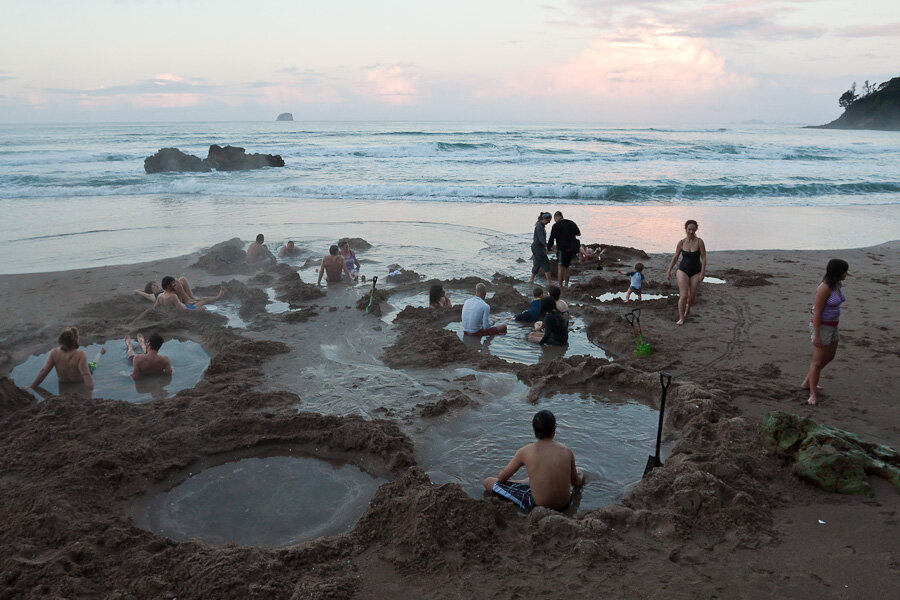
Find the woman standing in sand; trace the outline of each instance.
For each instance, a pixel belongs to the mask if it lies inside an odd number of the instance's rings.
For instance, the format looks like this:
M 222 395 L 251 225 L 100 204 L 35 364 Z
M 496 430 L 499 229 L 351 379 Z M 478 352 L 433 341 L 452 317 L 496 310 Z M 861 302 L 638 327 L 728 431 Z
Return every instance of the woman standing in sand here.
M 686 237 L 678 242 L 675 253 L 666 272 L 666 280 L 670 279 L 672 271 L 680 253 L 681 259 L 676 274 L 679 290 L 679 300 L 678 304 L 679 318 L 676 324 L 683 325 L 685 320 L 689 315 L 701 282 L 705 275 L 705 269 L 707 265 L 706 249 L 703 240 L 695 235 L 699 224 L 694 220 L 688 220 L 685 224 Z
M 547 252 L 547 242 L 546 225 L 552 220 L 552 215 L 548 212 L 541 212 L 535 224 L 533 239 L 531 246 L 533 264 L 531 277 L 529 282 L 533 283 L 536 275 L 543 271 L 547 279 L 547 286 L 552 285 L 550 274 L 550 261 Z
M 813 346 L 813 356 L 808 373 L 801 385 L 801 389 L 808 389 L 810 394 L 807 403 L 814 406 L 817 402 L 817 393 L 821 388 L 818 384 L 822 369 L 835 357 L 839 339 L 838 325 L 840 314 L 840 306 L 846 299 L 842 291 L 842 282 L 848 274 L 849 266 L 846 261 L 839 259 L 831 259 L 827 264 L 824 278 L 817 288 L 809 327 Z

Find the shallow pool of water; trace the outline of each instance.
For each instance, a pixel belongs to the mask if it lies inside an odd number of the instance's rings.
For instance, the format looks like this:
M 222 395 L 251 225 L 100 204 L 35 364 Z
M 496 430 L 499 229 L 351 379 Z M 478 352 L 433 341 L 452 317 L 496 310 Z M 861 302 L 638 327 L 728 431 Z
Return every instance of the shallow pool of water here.
M 445 329 L 455 332 L 465 344 L 478 350 L 508 361 L 528 365 L 565 356 L 588 355 L 611 360 L 611 356 L 606 353 L 603 348 L 592 343 L 587 339 L 585 322 L 579 317 L 575 316 L 570 319 L 568 345 L 564 347 L 535 344 L 525 337 L 532 330 L 534 325 L 515 321 L 512 313 L 499 313 L 493 316 L 497 324 L 504 323 L 509 327 L 507 333 L 495 336 L 475 337 L 463 335 L 462 323 L 458 321 L 448 324 Z
M 556 394 L 533 405 L 524 399 L 529 389 L 512 375 L 476 373 L 480 388 L 497 392 L 495 398 L 480 408 L 449 413 L 427 423 L 417 447 L 418 461 L 435 483 L 457 482 L 474 498 L 483 498 L 482 479 L 497 475 L 521 446 L 535 441 L 531 421 L 537 410 L 548 409 L 554 413 L 557 423 L 556 440 L 574 450 L 577 466 L 583 469 L 587 479 L 575 510 L 597 508 L 620 500 L 628 486 L 640 480 L 648 457 L 654 453 L 659 413 L 628 394 L 614 390 L 589 394 Z M 528 476 L 523 467 L 514 478 L 520 479 Z
M 608 292 L 592 297 L 599 302 L 608 302 L 618 298 L 624 301 L 627 292 L 623 291 L 621 292 Z M 640 301 L 656 300 L 667 298 L 667 295 L 659 294 L 643 293 Z M 637 298 L 633 293 L 631 301 L 638 302 Z
M 216 546 L 231 543 L 269 547 L 279 547 L 319 537 L 343 533 L 350 530 L 360 518 L 378 487 L 387 480 L 372 476 L 353 465 L 325 460 L 317 457 L 293 455 L 243 459 L 206 468 L 185 479 L 185 473 L 173 488 L 150 492 L 132 506 L 132 516 L 139 527 L 177 541 L 198 538 Z
M 160 374 L 136 380 L 130 379 L 132 368 L 126 359 L 124 342 L 120 339 L 82 347 L 90 361 L 96 360 L 99 364 L 92 376 L 94 382 L 93 397 L 113 399 L 139 403 L 167 397 L 181 390 L 193 387 L 201 378 L 210 361 L 209 356 L 200 345 L 192 341 L 166 340 L 158 353 L 170 357 L 175 372 L 170 376 Z M 46 361 L 48 353 L 31 357 L 13 369 L 11 376 L 17 385 L 23 386 L 30 385 Z M 32 392 L 41 399 L 61 393 L 89 394 L 82 384 L 63 384 L 61 389 L 54 369 L 43 382 L 38 390 Z M 96 358 L 101 347 L 106 347 L 106 354 Z
M 702 283 L 719 284 L 725 284 L 726 280 L 714 277 L 705 276 Z
M 215 304 L 206 305 L 205 309 L 213 313 L 223 315 L 227 320 L 226 324 L 228 327 L 245 329 L 247 325 L 246 321 L 240 317 L 239 311 L 241 307 L 238 303 L 231 301 L 224 301 L 220 300 Z

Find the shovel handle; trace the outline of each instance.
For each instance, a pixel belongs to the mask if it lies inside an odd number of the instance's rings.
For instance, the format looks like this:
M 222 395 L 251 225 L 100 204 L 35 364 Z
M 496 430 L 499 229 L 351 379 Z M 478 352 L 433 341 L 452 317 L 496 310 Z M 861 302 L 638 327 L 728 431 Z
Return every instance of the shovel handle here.
M 661 386 L 664 393 L 666 392 L 671 382 L 672 375 L 666 372 L 659 371 L 659 373 Z
M 378 276 L 374 276 L 372 279 L 372 284 L 373 292 L 378 279 Z
M 632 312 L 634 315 L 634 319 L 639 322 L 641 312 L 641 308 L 634 308 Z
M 633 326 L 634 324 L 634 319 L 635 317 L 632 310 L 632 312 L 626 313 L 624 316 L 625 320 L 630 323 L 629 324 Z

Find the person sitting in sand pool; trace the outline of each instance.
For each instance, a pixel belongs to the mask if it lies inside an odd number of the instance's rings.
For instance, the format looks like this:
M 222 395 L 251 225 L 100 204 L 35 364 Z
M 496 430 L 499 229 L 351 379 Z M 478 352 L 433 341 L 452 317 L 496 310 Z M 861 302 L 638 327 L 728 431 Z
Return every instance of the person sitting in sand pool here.
M 507 333 L 507 326 L 503 324 L 496 325 L 490 319 L 490 307 L 485 301 L 486 293 L 486 287 L 484 283 L 478 283 L 475 288 L 475 295 L 467 300 L 463 305 L 461 318 L 464 334 L 470 336 L 490 336 Z
M 564 301 L 560 299 L 561 293 L 561 289 L 557 286 L 554 285 L 549 287 L 548 292 L 549 296 L 553 298 L 556 302 L 556 307 L 563 317 L 568 325 L 570 318 L 570 310 L 568 304 Z
M 323 258 L 318 274 L 318 278 L 317 285 L 321 285 L 323 275 L 326 276 L 327 283 L 340 283 L 345 276 L 347 281 L 354 281 L 347 267 L 347 263 L 339 253 L 339 249 L 337 245 L 331 245 L 329 251 L 329 255 Z
M 281 246 L 278 250 L 278 257 L 283 258 L 293 257 L 297 256 L 301 253 L 300 249 L 296 247 L 294 241 L 288 241 L 286 244 Z
M 842 290 L 842 282 L 847 276 L 850 264 L 840 259 L 832 259 L 827 263 L 825 276 L 817 288 L 809 326 L 813 349 L 813 357 L 806 377 L 800 387 L 809 391 L 808 405 L 817 405 L 817 396 L 821 388 L 818 384 L 822 369 L 834 359 L 840 337 L 838 329 L 841 305 L 846 299 Z
M 429 308 L 435 309 L 440 308 L 448 308 L 452 306 L 452 304 L 442 285 L 440 284 L 431 285 L 429 292 Z
M 568 342 L 568 324 L 566 320 L 557 308 L 557 304 L 553 297 L 547 296 L 541 302 L 541 310 L 542 318 L 539 328 L 536 322 L 535 330 L 529 333 L 527 337 L 529 341 L 543 345 L 565 346 Z
M 496 478 L 492 477 L 487 478 L 482 482 L 486 490 L 514 503 L 525 511 L 531 511 L 536 505 L 559 510 L 567 508 L 571 502 L 573 488 L 577 489 L 584 484 L 584 476 L 577 470 L 573 452 L 565 446 L 554 441 L 556 426 L 555 416 L 548 410 L 541 410 L 533 416 L 532 424 L 537 441 L 520 448 Z M 524 480 L 510 480 L 523 465 L 529 477 Z
M 643 263 L 639 262 L 635 264 L 634 271 L 628 272 L 617 270 L 618 273 L 632 278 L 631 279 L 629 288 L 626 293 L 625 297 L 625 301 L 628 302 L 632 293 L 636 295 L 638 301 L 642 300 L 642 284 L 645 278 L 642 272 L 644 268 Z
M 156 299 L 154 303 L 154 308 L 172 308 L 180 310 L 204 310 L 204 304 L 198 304 L 184 303 L 181 299 L 178 293 L 179 282 L 174 277 L 166 276 L 161 281 L 163 291 Z
M 182 303 L 188 305 L 202 306 L 217 301 L 226 295 L 227 291 L 225 287 L 221 286 L 218 296 L 195 297 L 191 287 L 186 277 L 175 278 L 175 291 Z M 150 301 L 155 303 L 157 298 L 162 294 L 164 290 L 160 285 L 152 281 L 146 284 L 143 290 L 134 290 L 133 294 L 138 295 Z
M 339 243 L 340 254 L 346 264 L 347 270 L 350 276 L 350 281 L 356 282 L 360 277 L 360 264 L 355 255 L 350 248 L 348 241 L 344 240 Z M 365 282 L 365 276 L 362 276 L 362 281 Z
M 136 354 L 130 336 L 126 335 L 124 339 L 127 359 L 132 366 L 131 378 L 135 379 L 158 374 L 173 374 L 173 369 L 169 357 L 157 354 L 164 341 L 162 336 L 157 333 L 152 334 L 146 341 L 140 332 L 137 336 L 137 342 L 144 354 Z
M 688 220 L 685 224 L 686 237 L 678 242 L 675 253 L 666 272 L 666 280 L 670 279 L 672 271 L 680 253 L 682 258 L 679 264 L 676 275 L 679 289 L 679 300 L 678 304 L 679 318 L 676 324 L 683 325 L 689 314 L 704 276 L 707 263 L 705 244 L 702 239 L 696 236 L 698 224 L 695 220 Z
M 541 303 L 544 293 L 543 289 L 540 287 L 534 287 L 533 294 L 534 299 L 530 303 L 529 308 L 515 315 L 514 320 L 525 323 L 533 323 L 539 320 L 541 316 Z
M 264 235 L 260 233 L 256 237 L 255 242 L 251 243 L 246 252 L 245 261 L 248 264 L 257 264 L 266 261 L 275 262 L 275 258 L 264 244 Z
M 57 337 L 59 347 L 51 350 L 45 363 L 38 373 L 31 385 L 22 388 L 23 390 L 36 389 L 55 367 L 59 384 L 70 383 L 83 383 L 86 389 L 92 390 L 94 386 L 90 367 L 85 352 L 79 349 L 79 333 L 76 327 L 70 327 L 63 330 Z

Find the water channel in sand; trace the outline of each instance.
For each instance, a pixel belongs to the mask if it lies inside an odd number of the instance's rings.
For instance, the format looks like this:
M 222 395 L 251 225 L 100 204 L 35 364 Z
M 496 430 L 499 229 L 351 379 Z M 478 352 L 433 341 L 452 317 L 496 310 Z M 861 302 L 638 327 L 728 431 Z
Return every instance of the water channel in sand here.
M 386 479 L 373 476 L 350 464 L 294 453 L 289 456 L 281 455 L 245 458 L 179 474 L 159 485 L 135 502 L 130 511 L 137 526 L 177 541 L 197 538 L 214 545 L 236 544 L 269 547 L 279 547 L 319 537 L 344 533 L 352 528 L 363 513 L 375 491 Z
M 97 360 L 98 366 L 92 376 L 94 382 L 93 397 L 104 398 L 140 403 L 167 397 L 185 389 L 193 387 L 200 379 L 210 362 L 210 357 L 200 344 L 192 341 L 166 340 L 159 352 L 170 358 L 174 371 L 171 376 L 157 375 L 136 380 L 130 379 L 132 368 L 125 356 L 124 341 L 120 339 L 81 347 L 90 361 Z M 49 353 L 33 355 L 12 370 L 10 377 L 20 386 L 30 385 L 45 362 Z M 61 393 L 74 393 L 80 395 L 91 395 L 81 384 L 59 384 L 55 369 L 47 377 L 35 393 L 40 399 Z M 106 354 L 96 358 L 101 347 L 106 347 Z
M 586 355 L 612 360 L 610 356 L 600 347 L 590 342 L 586 335 L 586 325 L 580 317 L 571 317 L 569 324 L 568 345 L 563 347 L 558 346 L 540 345 L 529 341 L 526 336 L 533 328 L 533 324 L 514 321 L 512 313 L 500 312 L 495 317 L 497 323 L 506 323 L 509 331 L 505 334 L 478 338 L 463 335 L 461 322 L 452 322 L 445 328 L 456 333 L 465 344 L 476 348 L 480 351 L 511 362 L 530 365 L 545 360 L 567 356 Z
M 474 374 L 480 388 L 494 399 L 480 408 L 451 412 L 426 422 L 417 442 L 417 459 L 434 483 L 458 482 L 473 498 L 483 498 L 482 478 L 496 475 L 510 460 L 518 448 L 535 440 L 530 420 L 538 410 L 547 409 L 554 413 L 557 423 L 556 440 L 572 449 L 578 466 L 584 470 L 587 482 L 576 499 L 575 510 L 598 508 L 621 499 L 628 486 L 640 480 L 648 456 L 654 453 L 659 412 L 640 402 L 633 394 L 613 389 L 588 393 L 565 393 L 543 398 L 534 406 L 524 399 L 529 389 L 510 374 L 476 372 L 468 369 L 457 369 L 457 375 Z M 523 468 L 514 478 L 527 477 Z

